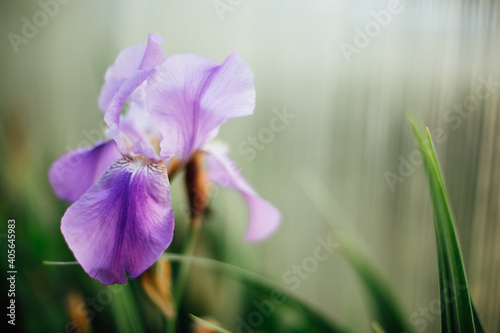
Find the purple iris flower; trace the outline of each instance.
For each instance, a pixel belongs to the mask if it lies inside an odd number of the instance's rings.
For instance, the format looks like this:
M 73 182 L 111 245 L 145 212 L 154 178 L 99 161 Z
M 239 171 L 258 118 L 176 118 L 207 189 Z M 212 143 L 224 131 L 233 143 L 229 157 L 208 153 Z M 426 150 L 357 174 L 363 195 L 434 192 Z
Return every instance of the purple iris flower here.
M 236 52 L 232 52 L 220 65 L 207 58 L 192 54 L 166 56 L 161 49 L 162 38 L 150 33 L 147 44 L 127 48 L 120 53 L 112 66 L 108 68 L 99 100 L 99 105 L 109 128 L 107 140 L 97 143 L 92 147 L 81 148 L 63 155 L 50 167 L 49 178 L 55 192 L 61 199 L 73 202 L 62 218 L 61 229 L 67 243 L 84 270 L 92 277 L 104 284 L 125 283 L 129 277 L 137 277 L 153 264 L 168 247 L 173 239 L 174 221 L 168 171 L 174 164 L 184 166 L 193 154 L 201 151 L 205 153 L 208 178 L 212 183 L 238 191 L 246 201 L 249 213 L 249 222 L 245 237 L 246 241 L 258 241 L 267 237 L 277 229 L 281 219 L 280 213 L 272 204 L 261 198 L 242 176 L 223 148 L 209 142 L 217 136 L 220 125 L 231 118 L 252 115 L 255 105 L 255 92 L 252 72 Z

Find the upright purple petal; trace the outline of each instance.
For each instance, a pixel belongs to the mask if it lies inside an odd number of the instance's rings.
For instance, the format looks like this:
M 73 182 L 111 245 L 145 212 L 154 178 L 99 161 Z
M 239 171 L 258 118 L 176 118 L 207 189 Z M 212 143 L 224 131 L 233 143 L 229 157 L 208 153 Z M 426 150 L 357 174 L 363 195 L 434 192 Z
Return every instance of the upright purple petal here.
M 151 158 L 158 159 L 158 154 L 151 148 L 151 144 L 146 140 L 143 134 L 137 135 L 138 131 L 134 134 L 130 135 L 134 131 L 130 131 L 130 124 L 123 127 L 121 123 L 122 119 L 121 114 L 126 101 L 130 98 L 130 105 L 135 104 L 134 98 L 142 98 L 145 83 L 149 76 L 154 72 L 155 68 L 163 63 L 167 58 L 161 49 L 162 38 L 156 35 L 150 33 L 147 45 L 129 48 L 123 51 L 118 57 L 115 63 L 108 70 L 106 77 L 106 81 L 101 92 L 100 105 L 105 112 L 104 120 L 109 127 L 108 136 L 116 141 L 119 150 L 124 154 L 132 152 L 142 154 Z M 145 103 L 141 103 L 145 106 L 139 110 L 144 118 L 148 118 Z
M 249 214 L 249 222 L 245 236 L 245 240 L 253 242 L 262 240 L 268 237 L 278 229 L 281 219 L 281 214 L 276 207 L 259 196 L 243 177 L 233 161 L 225 154 L 219 150 L 215 150 L 211 149 L 207 155 L 208 175 L 211 181 L 217 185 L 238 191 L 246 202 Z
M 232 52 L 221 65 L 217 65 L 212 60 L 192 54 L 187 54 L 170 56 L 149 78 L 146 88 L 148 111 L 163 136 L 160 146 L 161 150 L 160 157 L 165 158 L 175 156 L 186 162 L 191 154 L 211 139 L 219 126 L 230 118 L 245 116 L 252 114 L 255 106 L 255 93 L 252 70 L 242 61 L 237 52 Z
M 162 137 L 160 132 L 159 132 L 151 121 L 149 115 L 146 111 L 145 94 L 143 86 L 141 86 L 133 92 L 129 99 L 129 106 L 127 112 L 123 115 L 120 116 L 120 128 L 119 132 L 120 136 L 120 142 L 124 143 L 130 147 L 130 151 L 135 154 L 141 154 L 155 160 L 159 160 L 159 143 Z
M 101 176 L 106 170 L 114 162 L 122 157 L 114 141 L 108 141 L 92 147 L 88 147 L 80 148 L 65 154 L 53 163 L 49 171 L 49 180 L 57 196 L 61 199 L 72 202 L 78 200 Z
M 154 68 L 162 64 L 167 58 L 167 57 L 164 53 L 161 48 L 161 44 L 163 43 L 163 39 L 159 35 L 153 34 L 149 34 L 148 38 L 147 47 L 145 52 L 141 63 L 139 67 L 140 70 Z
M 143 45 L 138 45 L 126 48 L 118 55 L 113 65 L 109 67 L 105 75 L 105 81 L 99 99 L 99 105 L 102 111 L 106 112 L 114 96 L 118 91 L 123 83 L 129 79 L 139 70 L 154 68 L 165 61 L 166 56 L 161 49 L 162 40 L 160 36 L 151 33 L 148 37 L 148 43 Z
M 99 180 L 79 200 L 69 207 L 62 219 L 61 229 L 67 243 L 84 270 L 92 277 L 104 284 L 125 283 L 129 277 L 137 277 L 153 264 L 166 249 L 172 241 L 174 226 L 174 218 L 171 203 L 170 186 L 165 165 L 160 163 L 152 163 L 147 159 L 137 159 L 123 158 L 113 164 Z
M 126 141 L 127 133 L 122 132 L 121 115 L 124 104 L 134 91 L 140 87 L 152 72 L 148 70 L 136 72 L 130 79 L 123 83 L 111 102 L 104 117 L 105 122 L 109 127 L 108 136 L 116 142 L 119 150 L 124 154 L 128 154 L 133 143 Z M 147 110 L 141 110 L 145 113 Z

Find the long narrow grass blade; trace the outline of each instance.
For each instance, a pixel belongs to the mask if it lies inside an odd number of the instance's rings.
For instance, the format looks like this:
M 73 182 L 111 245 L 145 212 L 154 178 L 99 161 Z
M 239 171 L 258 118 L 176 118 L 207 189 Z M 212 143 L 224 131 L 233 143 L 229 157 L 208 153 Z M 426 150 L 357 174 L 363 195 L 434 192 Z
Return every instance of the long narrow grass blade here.
M 421 151 L 428 180 L 434 215 L 438 257 L 439 279 L 441 303 L 444 308 L 441 317 L 442 332 L 479 332 L 475 329 L 474 320 L 474 313 L 472 307 L 461 254 L 450 208 L 442 175 L 428 129 L 425 140 L 415 122 L 411 121 L 415 137 Z
M 354 235 L 358 232 L 351 226 L 355 225 L 349 221 L 349 217 L 324 185 L 313 176 L 311 176 L 305 181 L 296 176 L 296 181 L 306 196 L 316 208 L 323 218 L 330 226 L 336 236 L 336 240 L 339 244 L 338 251 L 349 263 L 355 270 L 363 283 L 371 299 L 372 308 L 377 321 L 389 332 L 406 332 L 408 327 L 407 322 L 403 316 L 400 306 L 392 290 L 380 270 L 373 262 L 361 242 L 353 237 L 347 235 Z M 344 230 L 342 233 L 338 230 Z
M 248 284 L 252 284 L 269 291 L 276 290 L 281 292 L 300 306 L 309 319 L 313 319 L 317 324 L 331 332 L 350 332 L 344 327 L 339 325 L 326 317 L 321 311 L 310 305 L 308 301 L 285 286 L 280 283 L 275 282 L 265 277 L 237 266 L 215 260 L 214 259 L 176 254 L 166 253 L 161 256 L 168 259 L 171 263 L 178 262 L 190 262 L 206 269 L 221 272 L 226 276 L 238 279 Z
M 49 266 L 60 266 L 73 265 L 77 265 L 80 264 L 76 261 L 43 261 L 43 264 Z
M 474 321 L 475 328 L 477 333 L 485 333 L 485 331 L 482 325 L 482 323 L 480 319 L 473 301 L 471 299 L 472 309 L 473 309 Z
M 196 316 L 192 314 L 190 314 L 190 316 L 193 320 L 193 321 L 202 326 L 212 330 L 215 332 L 224 333 L 231 333 L 230 331 L 223 328 L 208 321 Z
M 386 333 L 386 332 L 383 328 L 378 322 L 374 321 L 373 323 L 372 321 L 372 327 L 375 333 Z
M 371 297 L 374 311 L 379 323 L 389 332 L 407 332 L 407 326 L 398 306 L 398 302 L 394 299 L 392 291 L 374 264 L 368 259 L 368 255 L 364 253 L 354 240 L 340 233 L 337 237 L 340 244 L 339 250 L 356 271 L 366 287 L 368 292 Z
M 171 263 L 176 262 L 188 262 L 193 263 L 210 270 L 222 272 L 227 276 L 233 277 L 269 290 L 278 290 L 295 302 L 301 306 L 302 310 L 306 313 L 308 317 L 313 319 L 323 327 L 328 328 L 328 332 L 349 332 L 348 329 L 333 322 L 324 315 L 317 309 L 310 305 L 308 301 L 283 285 L 258 274 L 233 265 L 208 258 L 182 255 L 183 254 L 163 253 L 162 258 L 168 259 Z M 77 265 L 79 262 L 70 261 L 66 262 L 60 261 L 44 261 L 44 265 L 53 265 L 57 266 L 68 265 Z

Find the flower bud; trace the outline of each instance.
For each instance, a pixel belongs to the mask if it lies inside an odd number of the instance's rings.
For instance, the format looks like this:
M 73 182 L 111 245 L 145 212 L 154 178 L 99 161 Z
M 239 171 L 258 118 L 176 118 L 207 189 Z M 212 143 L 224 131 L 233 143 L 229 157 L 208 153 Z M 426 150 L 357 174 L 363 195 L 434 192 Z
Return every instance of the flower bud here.
M 175 309 L 173 297 L 171 292 L 172 282 L 171 266 L 168 260 L 160 258 L 155 266 L 151 267 L 141 275 L 141 283 L 145 292 L 149 298 L 162 312 L 167 318 L 173 318 L 175 315 Z
M 195 224 L 199 223 L 208 205 L 210 190 L 210 184 L 204 164 L 204 153 L 199 151 L 193 154 L 187 164 L 185 169 L 186 171 L 185 178 L 187 189 L 190 211 L 191 223 Z
M 88 312 L 85 309 L 85 302 L 81 294 L 74 292 L 70 292 L 67 296 L 67 305 L 71 320 L 69 324 L 73 328 L 75 332 L 78 331 L 84 333 L 90 333 L 92 330 L 90 324 L 91 320 L 88 316 Z

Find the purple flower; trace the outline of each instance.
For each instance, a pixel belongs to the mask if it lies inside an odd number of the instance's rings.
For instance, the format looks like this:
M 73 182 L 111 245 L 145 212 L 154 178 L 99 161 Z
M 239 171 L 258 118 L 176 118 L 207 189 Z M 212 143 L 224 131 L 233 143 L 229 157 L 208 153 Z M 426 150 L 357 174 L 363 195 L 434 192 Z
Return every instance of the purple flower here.
M 249 241 L 260 241 L 276 231 L 281 219 L 279 211 L 271 204 L 258 196 L 254 189 L 244 180 L 225 150 L 209 142 L 217 135 L 220 125 L 229 119 L 252 114 L 255 106 L 255 93 L 252 70 L 241 60 L 237 52 L 232 52 L 220 66 L 209 59 L 193 54 L 184 54 L 167 57 L 161 50 L 161 37 L 151 34 L 146 45 L 130 47 L 121 52 L 106 73 L 99 104 L 109 128 L 108 140 L 98 143 L 93 147 L 81 148 L 63 155 L 50 167 L 49 178 L 55 192 L 61 199 L 73 202 L 62 218 L 61 229 L 67 243 L 84 270 L 92 277 L 104 284 L 125 283 L 129 277 L 137 277 L 153 264 L 172 242 L 174 221 L 168 172 L 171 167 L 186 165 L 193 154 L 203 150 L 206 156 L 208 177 L 212 183 L 238 191 L 246 201 L 249 212 L 249 223 L 245 238 Z

